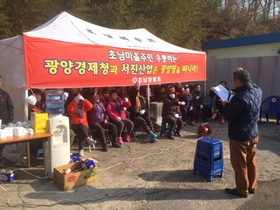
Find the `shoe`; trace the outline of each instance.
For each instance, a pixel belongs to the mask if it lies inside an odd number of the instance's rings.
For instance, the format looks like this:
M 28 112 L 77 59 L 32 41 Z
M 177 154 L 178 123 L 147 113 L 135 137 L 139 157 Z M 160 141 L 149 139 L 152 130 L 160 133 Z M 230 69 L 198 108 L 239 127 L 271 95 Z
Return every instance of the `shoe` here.
M 247 198 L 247 195 L 242 194 L 238 192 L 235 188 L 233 189 L 225 188 L 226 193 L 237 196 L 244 198 Z
M 152 142 L 156 142 L 159 140 L 156 139 L 157 135 L 155 133 L 151 132 L 150 135 L 150 139 Z
M 79 152 L 79 156 L 82 157 L 84 156 L 84 150 L 80 150 Z
M 123 146 L 121 144 L 117 143 L 116 143 L 112 145 L 113 147 L 117 148 L 121 148 Z
M 255 192 L 255 190 L 248 190 L 249 194 L 254 194 Z
M 186 126 L 188 124 L 185 122 L 183 122 L 183 126 Z
M 215 119 L 217 117 L 217 113 L 215 113 L 210 117 L 213 119 Z
M 104 146 L 103 147 L 103 151 L 108 152 L 109 150 L 108 146 L 106 145 Z
M 156 136 L 158 135 L 153 132 L 151 132 L 150 135 L 151 136 L 155 138 L 158 137 Z
M 174 136 L 173 135 L 169 135 L 169 139 L 172 140 L 174 140 Z
M 125 139 L 124 139 L 126 142 L 130 142 L 131 140 L 130 136 L 126 134 L 125 135 Z
M 88 137 L 87 140 L 89 146 L 91 146 L 97 142 L 98 141 L 91 139 L 93 138 Z
M 220 121 L 221 124 L 224 124 L 225 123 L 225 119 L 223 117 Z
M 195 122 L 193 120 L 192 122 L 191 120 L 190 125 L 195 126 Z
M 176 135 L 180 137 L 182 137 L 182 133 L 181 132 L 177 132 L 177 134 Z
M 124 144 L 121 136 L 120 138 L 119 136 L 118 141 L 119 144 Z

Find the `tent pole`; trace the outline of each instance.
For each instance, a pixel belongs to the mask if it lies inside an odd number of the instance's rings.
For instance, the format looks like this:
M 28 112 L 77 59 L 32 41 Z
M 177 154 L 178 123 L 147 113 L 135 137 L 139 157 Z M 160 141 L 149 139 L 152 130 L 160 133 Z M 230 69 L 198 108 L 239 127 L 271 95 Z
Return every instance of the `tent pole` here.
M 150 117 L 150 85 L 148 85 L 147 88 L 147 94 L 148 92 L 147 97 L 148 109 L 149 113 L 148 111 Z
M 28 120 L 28 105 L 26 101 L 26 100 L 28 96 L 28 89 L 25 89 L 25 95 L 24 100 L 25 100 L 24 115 L 24 122 L 27 122 Z

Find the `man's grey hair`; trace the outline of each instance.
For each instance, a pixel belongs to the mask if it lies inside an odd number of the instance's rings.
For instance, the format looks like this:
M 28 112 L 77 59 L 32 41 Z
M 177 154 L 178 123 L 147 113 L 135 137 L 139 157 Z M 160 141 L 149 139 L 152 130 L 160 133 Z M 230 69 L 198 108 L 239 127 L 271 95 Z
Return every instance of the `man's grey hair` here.
M 233 73 L 233 78 L 234 80 L 238 80 L 243 84 L 247 84 L 250 80 L 250 75 L 248 71 L 244 70 L 238 70 Z

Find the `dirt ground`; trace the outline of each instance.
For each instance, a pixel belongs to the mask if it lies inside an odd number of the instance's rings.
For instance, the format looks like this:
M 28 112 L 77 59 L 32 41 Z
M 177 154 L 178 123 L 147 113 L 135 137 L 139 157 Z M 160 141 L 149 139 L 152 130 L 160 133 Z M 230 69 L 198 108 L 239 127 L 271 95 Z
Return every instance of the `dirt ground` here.
M 99 144 L 91 153 L 87 149 L 84 154 L 97 160 L 98 174 L 98 181 L 67 191 L 63 191 L 51 180 L 39 179 L 32 176 L 23 171 L 15 169 L 16 179 L 13 183 L 0 183 L 0 209 L 109 209 L 119 210 L 126 209 L 140 210 L 149 209 L 153 210 L 172 209 L 279 209 L 280 203 L 278 194 L 280 183 L 280 145 L 279 126 L 274 122 L 260 124 L 260 140 L 258 147 L 257 155 L 259 170 L 259 188 L 257 192 L 245 199 L 229 195 L 224 192 L 225 187 L 235 187 L 234 174 L 230 164 L 227 131 L 227 123 L 221 125 L 218 121 L 210 120 L 210 124 L 213 128 L 214 138 L 219 140 L 223 143 L 224 161 L 224 177 L 215 176 L 213 182 L 207 182 L 205 175 L 199 172 L 194 176 L 193 167 L 197 139 L 197 126 L 186 125 L 183 129 L 183 137 L 177 137 L 173 140 L 168 140 L 165 136 L 159 137 L 158 143 L 151 143 L 147 135 L 142 132 L 137 132 L 137 139 L 125 143 L 122 148 L 110 148 L 110 152 L 103 152 Z M 43 166 L 33 161 L 33 167 L 26 170 L 31 173 L 43 177 Z M 73 148 L 72 153 L 78 152 L 77 148 Z

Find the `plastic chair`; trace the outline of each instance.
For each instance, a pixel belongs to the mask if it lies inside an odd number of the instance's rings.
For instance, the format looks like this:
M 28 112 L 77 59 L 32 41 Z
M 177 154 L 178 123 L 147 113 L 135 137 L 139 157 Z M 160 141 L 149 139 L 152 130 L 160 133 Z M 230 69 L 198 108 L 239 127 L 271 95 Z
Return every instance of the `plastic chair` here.
M 268 123 L 269 120 L 269 114 L 275 114 L 277 123 L 277 125 L 279 125 L 280 113 L 280 97 L 278 96 L 274 96 L 274 95 L 267 98 L 262 102 L 260 112 L 260 122 L 261 124 L 261 120 L 262 114 L 266 114 L 266 119 Z M 264 105 L 268 105 L 268 108 L 266 109 L 264 109 Z
M 169 130 L 168 123 L 164 121 L 162 121 L 160 132 L 160 136 L 162 136 L 162 134 L 169 133 Z M 175 127 L 173 134 L 174 136 L 176 132 L 176 128 Z
M 39 149 L 36 154 L 35 157 L 35 159 L 38 159 L 39 155 L 44 153 L 44 149 Z
M 162 136 L 162 134 L 168 133 L 169 129 L 166 122 L 162 121 L 160 132 L 160 136 Z
M 205 102 L 205 105 L 210 107 L 212 110 L 213 104 L 213 97 L 209 97 L 211 96 L 207 93 L 206 94 L 206 101 L 208 102 Z M 210 101 L 207 100 L 208 98 L 209 100 Z

